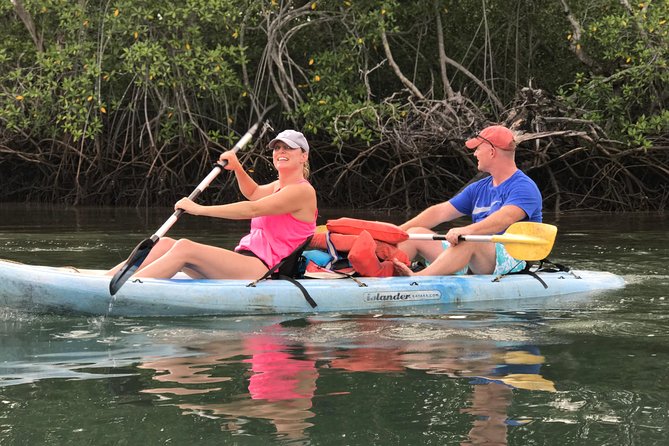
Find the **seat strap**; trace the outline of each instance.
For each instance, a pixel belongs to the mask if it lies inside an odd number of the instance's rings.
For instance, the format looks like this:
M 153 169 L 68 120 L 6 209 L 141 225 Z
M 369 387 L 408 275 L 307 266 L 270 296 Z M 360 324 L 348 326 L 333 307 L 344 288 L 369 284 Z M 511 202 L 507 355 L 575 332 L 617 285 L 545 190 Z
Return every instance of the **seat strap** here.
M 309 236 L 306 240 L 297 247 L 292 253 L 285 257 L 272 267 L 261 277 L 248 284 L 247 287 L 255 287 L 260 281 L 269 279 L 278 280 L 287 280 L 296 286 L 301 292 L 306 300 L 312 308 L 316 308 L 317 304 L 313 298 L 309 294 L 305 287 L 293 277 L 283 273 L 282 267 L 288 263 L 286 262 L 292 262 L 292 264 L 288 265 L 291 269 L 291 274 L 295 272 L 297 262 L 302 253 L 311 241 L 312 236 Z
M 305 299 L 314 310 L 317 306 L 317 303 L 315 301 L 310 295 L 304 286 L 297 280 L 291 277 L 283 275 L 279 275 L 278 278 L 281 280 L 286 280 L 295 285 L 302 293 Z
M 527 261 L 524 269 L 520 271 L 508 273 L 504 275 L 525 274 L 530 275 L 541 283 L 546 290 L 548 286 L 546 283 L 537 273 L 542 272 L 567 272 L 573 275 L 577 278 L 581 278 L 574 274 L 569 266 L 564 265 L 550 261 L 547 257 L 539 261 L 537 266 L 534 262 Z M 499 280 L 502 276 L 495 279 Z M 536 266 L 535 270 L 531 269 Z
M 522 270 L 514 272 L 510 272 L 498 277 L 496 281 L 498 281 L 504 276 L 522 274 L 526 274 L 531 276 L 540 282 L 545 289 L 549 288 L 544 280 L 539 277 L 537 273 L 531 269 L 534 265 L 531 261 L 527 261 L 525 266 Z M 541 266 L 545 260 L 541 260 L 539 268 L 537 271 L 541 268 Z

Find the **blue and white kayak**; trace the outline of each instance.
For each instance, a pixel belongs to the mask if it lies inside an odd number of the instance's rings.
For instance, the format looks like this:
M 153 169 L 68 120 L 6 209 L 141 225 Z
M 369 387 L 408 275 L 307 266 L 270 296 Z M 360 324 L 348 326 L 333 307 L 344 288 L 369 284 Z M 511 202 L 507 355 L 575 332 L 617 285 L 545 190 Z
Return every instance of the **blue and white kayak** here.
M 525 273 L 500 277 L 489 275 L 371 278 L 358 278 L 358 282 L 350 279 L 303 279 L 299 281 L 317 306 L 313 309 L 297 285 L 285 280 L 264 280 L 251 287 L 248 280 L 195 280 L 188 278 L 156 279 L 130 279 L 112 299 L 109 292 L 110 277 L 100 270 L 88 270 L 65 267 L 36 266 L 0 260 L 0 306 L 29 312 L 134 317 L 277 314 L 327 312 L 372 312 L 430 305 L 465 304 L 476 302 L 493 302 L 503 300 L 531 299 L 561 296 L 622 288 L 626 284 L 622 277 L 606 272 L 574 270 L 570 272 L 538 272 L 541 281 Z

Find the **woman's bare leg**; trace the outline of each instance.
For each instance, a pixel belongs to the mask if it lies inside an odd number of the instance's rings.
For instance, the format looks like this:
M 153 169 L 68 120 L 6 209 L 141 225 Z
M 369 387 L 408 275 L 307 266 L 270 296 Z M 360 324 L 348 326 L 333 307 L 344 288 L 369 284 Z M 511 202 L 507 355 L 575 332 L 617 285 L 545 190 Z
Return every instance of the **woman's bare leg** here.
M 232 251 L 204 244 L 197 243 L 186 239 L 180 239 L 165 254 L 140 270 L 134 277 L 157 278 L 170 278 L 183 269 L 186 273 L 198 272 L 198 278 L 221 279 L 255 279 L 260 277 L 269 270 L 258 258 L 242 255 Z
M 138 270 L 140 270 L 147 265 L 151 263 L 166 253 L 176 242 L 173 238 L 166 237 L 158 240 L 158 241 L 151 250 L 146 258 L 139 267 Z M 106 273 L 106 275 L 113 275 L 125 265 L 128 259 L 117 265 Z

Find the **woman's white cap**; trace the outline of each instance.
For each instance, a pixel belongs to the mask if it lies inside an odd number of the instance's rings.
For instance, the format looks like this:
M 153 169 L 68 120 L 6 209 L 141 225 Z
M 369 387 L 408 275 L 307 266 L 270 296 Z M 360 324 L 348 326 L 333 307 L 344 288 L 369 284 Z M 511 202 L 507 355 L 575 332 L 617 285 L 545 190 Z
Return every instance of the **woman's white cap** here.
M 302 133 L 294 130 L 284 130 L 277 135 L 268 145 L 269 148 L 273 149 L 275 144 L 279 141 L 283 142 L 292 148 L 300 148 L 308 153 L 309 151 L 309 146 L 305 137 Z

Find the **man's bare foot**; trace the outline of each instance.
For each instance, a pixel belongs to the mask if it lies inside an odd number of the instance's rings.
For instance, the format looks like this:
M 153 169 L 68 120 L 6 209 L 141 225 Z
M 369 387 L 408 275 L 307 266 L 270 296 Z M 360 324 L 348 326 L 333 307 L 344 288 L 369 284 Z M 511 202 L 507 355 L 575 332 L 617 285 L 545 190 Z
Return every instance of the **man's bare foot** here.
M 414 272 L 405 264 L 397 259 L 393 259 L 393 264 L 396 277 L 397 276 L 413 276 Z

